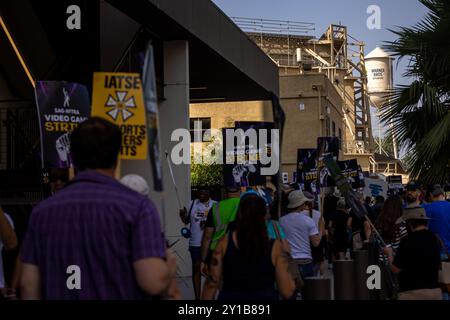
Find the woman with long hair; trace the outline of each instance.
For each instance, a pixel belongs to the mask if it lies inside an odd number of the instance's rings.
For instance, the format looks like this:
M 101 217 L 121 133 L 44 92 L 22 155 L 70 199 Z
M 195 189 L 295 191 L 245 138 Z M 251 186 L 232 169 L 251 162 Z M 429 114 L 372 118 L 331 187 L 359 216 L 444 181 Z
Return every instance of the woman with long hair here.
M 391 268 L 386 268 L 389 264 L 389 257 L 393 257 L 398 249 L 399 248 L 400 240 L 407 235 L 406 222 L 402 219 L 403 211 L 403 200 L 398 196 L 394 196 L 388 198 L 384 203 L 381 209 L 380 214 L 375 224 L 376 229 L 379 231 L 381 237 L 385 243 L 385 247 L 381 248 L 380 243 L 375 247 L 378 251 L 378 264 L 385 267 L 381 269 L 384 276 L 382 276 L 382 285 L 383 289 L 381 292 L 380 299 L 397 299 L 398 291 L 398 283 L 397 276 L 392 272 Z
M 407 235 L 407 231 L 405 222 L 401 219 L 403 212 L 403 204 L 402 199 L 398 196 L 394 196 L 387 199 L 384 204 L 382 208 L 379 216 L 376 222 L 376 227 L 380 234 L 386 244 L 386 248 L 383 249 L 391 252 L 391 250 L 395 252 L 398 248 L 401 239 Z M 385 260 L 383 252 L 380 252 L 380 260 L 383 261 Z
M 286 299 L 291 297 L 295 289 L 295 284 L 288 271 L 288 262 L 283 253 L 282 245 L 280 240 L 270 240 L 267 233 L 266 220 L 266 204 L 264 200 L 254 193 L 249 193 L 242 196 L 235 227 L 229 234 L 220 240 L 213 254 L 210 270 L 202 295 L 203 300 L 213 300 L 220 286 L 219 300 L 278 300 L 280 295 Z

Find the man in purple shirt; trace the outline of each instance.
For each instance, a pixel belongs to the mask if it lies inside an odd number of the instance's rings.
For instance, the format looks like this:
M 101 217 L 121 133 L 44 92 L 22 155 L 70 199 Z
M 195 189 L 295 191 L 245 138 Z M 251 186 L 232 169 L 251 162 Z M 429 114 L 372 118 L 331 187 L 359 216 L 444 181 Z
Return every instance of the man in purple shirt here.
M 23 263 L 21 280 L 22 298 L 30 299 L 141 299 L 150 296 L 160 296 L 166 293 L 176 273 L 176 262 L 173 254 L 166 250 L 158 214 L 152 202 L 147 198 L 133 191 L 115 180 L 114 176 L 121 144 L 121 131 L 116 125 L 99 118 L 91 118 L 79 126 L 71 135 L 71 149 L 76 166 L 80 169 L 80 173 L 60 191 L 50 198 L 40 203 L 33 211 L 22 250 L 21 258 Z

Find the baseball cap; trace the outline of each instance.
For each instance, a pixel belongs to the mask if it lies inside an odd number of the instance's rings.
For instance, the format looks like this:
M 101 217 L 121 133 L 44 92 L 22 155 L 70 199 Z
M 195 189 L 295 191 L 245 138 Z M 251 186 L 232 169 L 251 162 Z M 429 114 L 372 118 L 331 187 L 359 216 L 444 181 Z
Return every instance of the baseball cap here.
M 409 191 L 413 191 L 420 190 L 420 185 L 415 181 L 411 181 L 407 184 L 406 189 Z
M 441 185 L 434 185 L 431 191 L 431 195 L 434 197 L 441 196 L 439 195 L 443 195 L 445 194 L 444 189 Z

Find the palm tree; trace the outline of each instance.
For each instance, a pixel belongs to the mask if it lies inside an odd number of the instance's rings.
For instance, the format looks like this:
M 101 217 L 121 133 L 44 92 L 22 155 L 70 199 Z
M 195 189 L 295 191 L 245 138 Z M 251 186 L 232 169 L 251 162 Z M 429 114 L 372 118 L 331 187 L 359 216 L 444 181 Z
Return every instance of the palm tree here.
M 450 39 L 449 35 L 450 27 L 450 0 L 418 0 L 429 9 L 429 13 L 417 24 L 412 27 L 402 27 L 397 30 L 390 30 L 399 37 L 396 41 L 386 43 L 385 47 L 394 57 L 410 59 L 404 76 L 412 78 L 413 82 L 409 85 L 396 87 L 389 96 L 389 101 L 382 109 L 381 120 L 386 124 L 392 123 L 392 132 L 396 137 L 400 146 L 406 148 L 409 158 L 410 176 L 426 183 L 444 183 L 450 181 Z

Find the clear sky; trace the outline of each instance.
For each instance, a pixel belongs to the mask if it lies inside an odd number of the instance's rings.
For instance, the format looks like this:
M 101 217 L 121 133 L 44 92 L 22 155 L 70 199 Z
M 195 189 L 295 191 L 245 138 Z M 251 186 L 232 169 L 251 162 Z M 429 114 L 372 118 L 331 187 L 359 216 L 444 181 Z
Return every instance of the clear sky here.
M 316 0 L 309 1 L 302 0 L 213 0 L 228 16 L 233 17 L 258 18 L 310 22 L 315 23 L 316 29 L 313 35 L 320 37 L 330 24 L 341 24 L 347 26 L 349 34 L 355 38 L 366 43 L 365 53 L 367 54 L 377 46 L 382 46 L 384 41 L 393 41 L 397 37 L 387 29 L 394 29 L 398 26 L 411 26 L 415 24 L 426 14 L 427 10 L 418 0 Z M 367 20 L 369 16 L 366 9 L 371 5 L 378 5 L 381 10 L 381 30 L 368 30 L 367 25 Z M 394 84 L 406 84 L 411 81 L 402 77 L 407 60 L 403 59 L 400 64 L 394 63 Z M 376 131 L 377 122 L 373 116 L 374 135 L 378 135 Z

